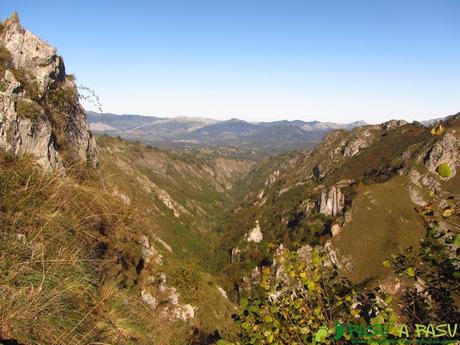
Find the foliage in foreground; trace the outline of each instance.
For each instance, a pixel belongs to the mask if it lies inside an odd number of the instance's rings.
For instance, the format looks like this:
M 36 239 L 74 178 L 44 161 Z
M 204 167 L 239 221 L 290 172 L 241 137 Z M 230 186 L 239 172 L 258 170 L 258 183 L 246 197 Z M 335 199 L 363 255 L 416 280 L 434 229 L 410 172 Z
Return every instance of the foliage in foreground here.
M 301 257 L 296 253 L 286 250 L 276 257 L 275 266 L 263 268 L 258 295 L 248 299 L 244 298 L 241 301 L 242 312 L 236 319 L 240 326 L 241 333 L 237 344 L 311 344 L 320 343 L 329 344 L 334 343 L 334 328 L 337 322 L 341 323 L 372 324 L 382 324 L 387 321 L 396 322 L 396 318 L 391 306 L 391 297 L 386 297 L 378 290 L 361 292 L 348 281 L 338 275 L 337 268 L 332 265 L 327 257 L 319 251 L 314 250 L 310 253 L 308 258 Z M 343 340 L 350 339 L 346 333 Z M 222 340 L 221 344 L 232 344 Z
M 417 252 L 410 247 L 402 253 L 395 255 L 383 264 L 388 267 L 392 267 L 396 274 L 407 276 L 413 282 L 402 293 L 402 314 L 406 319 L 420 323 L 449 323 L 453 324 L 460 323 L 460 313 L 458 309 L 458 302 L 460 294 L 460 259 L 459 255 L 460 245 L 458 205 L 454 197 L 438 200 L 433 194 L 433 204 L 417 209 L 427 227 L 426 236 L 421 243 L 421 249 Z M 440 208 L 434 206 L 438 204 L 448 205 Z

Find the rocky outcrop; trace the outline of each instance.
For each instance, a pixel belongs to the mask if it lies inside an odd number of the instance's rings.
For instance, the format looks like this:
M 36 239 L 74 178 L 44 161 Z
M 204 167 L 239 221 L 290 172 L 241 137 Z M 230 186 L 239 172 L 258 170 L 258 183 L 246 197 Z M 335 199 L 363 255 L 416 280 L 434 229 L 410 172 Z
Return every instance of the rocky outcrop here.
M 374 140 L 374 136 L 369 129 L 363 129 L 365 130 L 360 130 L 356 136 L 346 143 L 342 150 L 343 156 L 348 157 L 353 157 L 361 151 L 366 148 L 372 144 Z
M 332 237 L 336 237 L 337 236 L 341 233 L 342 229 L 343 228 L 339 225 L 341 224 L 334 223 L 331 227 L 331 233 Z
M 453 177 L 456 173 L 456 167 L 459 163 L 460 158 L 460 141 L 455 135 L 455 131 L 452 131 L 445 134 L 440 140 L 436 142 L 426 155 L 424 161 L 425 165 L 429 171 L 435 173 L 440 165 L 444 163 L 448 165 L 452 173 L 446 179 Z
M 277 171 L 272 172 L 267 178 L 265 182 L 265 186 L 267 186 L 271 185 L 276 182 L 280 175 L 280 171 L 279 170 L 275 170 Z
M 40 119 L 36 121 L 26 118 L 20 118 L 16 112 L 18 99 L 16 95 L 20 86 L 11 72 L 7 70 L 2 81 L 6 88 L 5 92 L 0 92 L 0 147 L 5 151 L 16 155 L 33 154 L 40 165 L 44 167 L 54 169 L 59 168 L 62 164 L 61 157 L 56 148 L 55 136 L 53 134 L 51 123 Z M 40 111 L 36 116 L 41 116 Z M 25 102 L 25 107 L 29 104 Z
M 349 158 L 355 156 L 365 149 L 373 144 L 379 137 L 379 132 L 384 130 L 388 131 L 393 130 L 408 123 L 402 120 L 391 120 L 378 125 L 370 125 L 356 128 L 349 132 L 343 131 L 338 131 L 328 134 L 320 145 L 317 146 L 325 150 L 329 150 L 333 148 L 332 154 L 329 156 L 332 158 L 338 154 Z M 316 171 L 315 175 L 320 175 L 320 167 L 316 167 Z
M 410 185 L 409 184 L 406 188 L 407 191 L 410 199 L 415 205 L 420 206 L 422 207 L 427 205 L 428 204 L 418 190 L 414 187 Z
M 256 224 L 254 228 L 249 231 L 245 236 L 246 241 L 251 242 L 260 243 L 263 239 L 263 235 L 261 230 L 260 225 L 258 220 L 256 220 Z
M 166 275 L 162 272 L 157 278 L 153 277 L 148 281 L 149 285 L 141 291 L 141 299 L 153 310 L 172 320 L 175 319 L 186 321 L 194 318 L 195 314 L 195 307 L 189 304 L 183 304 L 179 302 L 180 295 L 174 287 L 168 287 L 166 281 Z
M 319 197 L 317 202 L 318 212 L 329 215 L 335 216 L 340 214 L 343 212 L 345 205 L 345 196 L 341 191 L 339 187 L 334 186 L 328 189 L 324 189 L 321 193 Z
M 57 55 L 56 49 L 40 39 L 32 33 L 24 29 L 20 24 L 18 16 L 14 13 L 11 17 L 4 22 L 4 29 L 1 36 L 1 44 L 11 53 L 12 59 L 12 65 L 17 69 L 21 68 L 29 73 L 34 77 L 38 85 L 40 95 L 43 96 L 56 81 L 65 81 L 65 68 L 62 58 Z
M 389 130 L 395 129 L 402 126 L 407 124 L 407 122 L 403 120 L 389 120 L 389 121 L 382 123 L 380 126 L 382 129 Z
M 163 257 L 150 242 L 146 235 L 142 235 L 139 240 L 142 250 L 142 264 L 138 266 L 141 273 L 140 285 L 141 289 L 141 299 L 154 311 L 162 315 L 171 320 L 176 319 L 184 321 L 194 318 L 195 314 L 195 307 L 189 304 L 184 304 L 179 301 L 180 295 L 176 288 L 167 286 L 166 274 L 158 270 L 163 264 Z
M 241 258 L 241 251 L 237 246 L 236 248 L 232 248 L 231 253 L 231 263 L 239 262 Z
M 96 145 L 89 128 L 84 110 L 79 103 L 77 88 L 73 78 L 67 76 L 62 58 L 57 55 L 56 49 L 22 27 L 16 14 L 3 22 L 0 34 L 0 46 L 3 58 L 0 65 L 0 146 L 3 150 L 16 155 L 32 154 L 40 165 L 47 169 L 57 169 L 63 165 L 64 156 L 73 162 L 90 162 L 93 166 L 97 163 L 96 152 Z

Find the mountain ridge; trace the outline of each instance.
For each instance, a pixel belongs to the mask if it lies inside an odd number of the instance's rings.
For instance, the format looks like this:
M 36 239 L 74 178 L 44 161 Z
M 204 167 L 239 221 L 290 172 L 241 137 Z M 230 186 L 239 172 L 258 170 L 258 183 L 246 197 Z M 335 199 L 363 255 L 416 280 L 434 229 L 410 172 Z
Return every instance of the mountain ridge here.
M 268 122 L 250 122 L 235 118 L 224 120 L 216 120 L 207 118 L 191 117 L 163 117 L 132 115 L 121 115 L 97 113 L 88 110 L 87 114 L 91 129 L 96 133 L 117 136 L 130 140 L 136 140 L 163 148 L 182 147 L 233 147 L 250 150 L 252 149 L 270 153 L 282 153 L 290 150 L 305 149 L 312 149 L 316 143 L 320 141 L 325 134 L 333 130 L 342 129 L 348 130 L 365 124 L 365 121 L 358 121 L 347 124 L 315 121 L 287 120 Z

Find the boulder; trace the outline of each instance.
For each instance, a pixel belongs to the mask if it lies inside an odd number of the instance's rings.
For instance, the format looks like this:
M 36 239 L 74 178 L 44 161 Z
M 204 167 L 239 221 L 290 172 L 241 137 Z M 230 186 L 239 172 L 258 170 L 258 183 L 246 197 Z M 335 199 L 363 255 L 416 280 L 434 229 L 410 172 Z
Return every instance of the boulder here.
M 251 242 L 260 243 L 263 239 L 263 235 L 261 230 L 260 225 L 258 220 L 256 220 L 256 224 L 254 228 L 249 231 L 245 236 L 246 241 Z

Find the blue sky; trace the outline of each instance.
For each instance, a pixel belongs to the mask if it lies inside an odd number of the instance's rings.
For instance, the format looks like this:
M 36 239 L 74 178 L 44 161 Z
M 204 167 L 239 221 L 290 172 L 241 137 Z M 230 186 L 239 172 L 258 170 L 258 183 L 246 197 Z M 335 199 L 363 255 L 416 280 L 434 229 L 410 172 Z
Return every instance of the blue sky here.
M 236 117 L 252 121 L 294 119 L 348 122 L 362 119 L 374 124 L 391 118 L 426 119 L 460 112 L 460 0 L 323 0 L 319 1 L 299 0 L 163 0 L 141 1 L 1 0 L 0 15 L 4 17 L 17 10 L 24 26 L 56 46 L 65 59 L 67 71 L 75 74 L 79 83 L 91 87 L 100 95 L 104 111 L 118 113 L 132 113 L 163 116 L 197 116 L 224 119 Z

